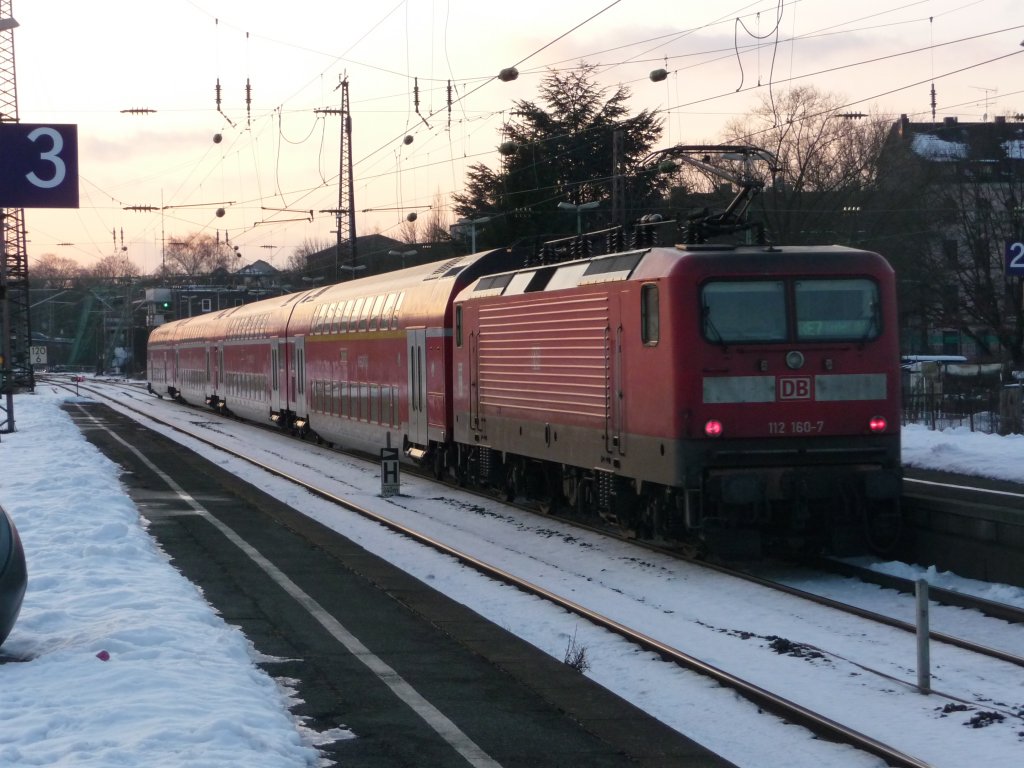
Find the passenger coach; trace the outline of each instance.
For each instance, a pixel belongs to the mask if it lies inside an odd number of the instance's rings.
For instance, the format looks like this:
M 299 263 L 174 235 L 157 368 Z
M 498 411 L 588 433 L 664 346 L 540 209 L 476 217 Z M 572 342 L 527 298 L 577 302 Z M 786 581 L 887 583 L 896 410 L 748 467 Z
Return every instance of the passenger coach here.
M 204 404 L 246 419 L 268 423 L 354 449 L 376 451 L 391 437 L 409 456 L 423 461 L 431 446 L 450 440 L 451 305 L 454 294 L 482 273 L 511 267 L 513 254 L 502 249 L 282 296 L 165 324 L 153 330 L 148 347 L 149 380 L 153 390 L 193 404 Z

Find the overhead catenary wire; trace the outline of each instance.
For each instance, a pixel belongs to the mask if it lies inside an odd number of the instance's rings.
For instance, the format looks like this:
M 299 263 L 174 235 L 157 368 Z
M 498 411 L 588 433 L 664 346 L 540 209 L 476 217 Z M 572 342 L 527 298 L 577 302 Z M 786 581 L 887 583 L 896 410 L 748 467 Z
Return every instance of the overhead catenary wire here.
M 454 143 L 457 135 L 470 125 L 474 126 L 475 135 L 479 137 L 498 116 L 498 111 L 483 114 L 479 117 L 473 117 L 474 122 L 470 124 L 466 109 L 468 97 L 495 78 L 492 76 L 479 79 L 471 78 L 452 78 L 453 99 L 450 106 L 446 97 L 444 105 L 440 105 L 429 100 L 423 94 L 436 94 L 442 87 L 447 90 L 448 80 L 437 80 L 441 84 L 436 88 L 420 89 L 421 103 L 428 106 L 424 114 L 434 114 L 442 109 L 446 112 L 458 110 L 455 114 L 462 113 L 465 119 L 460 123 L 456 123 L 452 126 L 447 126 L 448 162 L 451 169 L 452 188 L 456 188 L 464 181 L 459 176 L 459 165 L 454 161 L 464 162 L 476 158 L 486 157 L 489 152 L 493 152 L 493 147 L 484 151 L 472 151 L 472 144 L 480 145 L 478 140 L 460 145 Z M 266 199 L 280 199 L 282 195 L 291 196 L 298 194 L 308 197 L 324 193 L 331 179 L 324 171 L 322 163 L 318 163 L 314 178 L 317 183 L 306 187 L 297 186 L 293 181 L 286 184 L 283 178 L 273 184 L 273 195 L 264 195 L 260 177 L 265 175 L 262 161 L 257 157 L 262 151 L 262 146 L 250 146 L 251 163 L 246 163 L 245 173 L 255 175 L 257 196 L 245 195 L 245 199 L 250 199 L 257 202 Z M 386 155 L 381 158 L 384 162 L 383 166 L 378 166 L 378 172 L 370 175 L 370 179 L 385 176 L 390 172 L 408 174 L 422 167 L 437 167 L 436 156 L 431 153 L 430 162 L 424 163 L 418 161 L 427 144 L 419 139 L 427 135 L 425 127 L 421 127 L 422 134 L 417 142 L 399 162 L 395 162 Z M 278 131 L 277 142 L 274 146 L 275 165 L 281 161 L 281 143 L 287 139 L 297 139 L 292 131 L 285 135 L 285 113 L 301 112 L 309 110 L 295 109 L 287 110 L 282 103 L 273 114 L 273 121 Z M 706 100 L 694 101 L 682 101 L 677 99 L 662 111 L 673 114 L 699 103 L 712 103 L 726 101 L 731 94 L 723 92 L 715 95 Z M 581 25 L 586 23 L 586 20 L 566 32 L 561 34 L 539 47 L 531 49 L 529 56 L 519 59 L 520 65 L 544 50 L 550 50 L 550 46 L 571 33 Z M 178 191 L 186 197 L 194 193 L 187 190 L 188 183 L 200 183 L 201 173 L 188 181 L 184 182 Z M 366 170 L 373 152 L 359 156 L 357 166 Z M 323 138 L 322 134 L 317 137 L 317 150 L 311 155 L 318 156 L 322 155 Z M 377 23 L 378 26 L 389 15 L 403 6 L 399 3 L 386 12 Z M 252 128 L 258 134 L 256 130 L 257 115 L 256 102 L 253 101 Z M 417 83 L 422 86 L 424 82 L 435 82 L 425 73 Z M 861 103 L 866 100 L 878 98 L 878 94 L 861 99 L 853 100 L 848 103 Z M 261 142 L 258 136 L 251 139 L 258 145 L 264 145 L 267 138 L 265 133 Z M 670 61 L 675 57 L 666 52 L 660 57 L 662 61 Z M 786 80 L 772 81 L 779 84 L 794 82 L 796 78 L 787 78 Z M 604 12 L 618 3 L 612 3 L 603 7 L 598 13 Z M 373 27 L 358 39 L 368 39 L 368 35 L 372 34 Z M 223 154 L 226 161 L 232 154 L 226 150 Z M 255 32 L 250 36 L 252 40 L 261 39 Z M 608 64 L 605 68 L 609 72 L 616 64 Z M 838 71 L 838 68 L 820 70 L 821 72 Z M 972 66 L 984 66 L 990 60 Z M 396 132 L 396 140 L 405 134 Z M 236 153 L 233 157 L 244 159 L 244 157 Z M 850 67 L 861 63 L 855 62 L 845 66 Z M 753 88 L 744 89 L 743 93 L 749 93 Z M 385 167 L 390 159 L 390 171 Z M 312 138 L 312 130 L 305 140 Z M 676 76 L 677 87 L 681 79 Z M 440 138 L 440 133 L 430 135 Z M 336 57 L 334 61 L 340 61 L 342 57 Z M 909 4 L 901 7 L 909 7 L 914 4 Z M 885 91 L 891 93 L 898 89 Z M 402 187 L 404 198 L 406 190 Z M 798 77 L 807 77 L 810 75 L 802 75 Z M 834 34 L 844 34 L 840 31 Z M 933 53 L 935 49 L 929 46 Z

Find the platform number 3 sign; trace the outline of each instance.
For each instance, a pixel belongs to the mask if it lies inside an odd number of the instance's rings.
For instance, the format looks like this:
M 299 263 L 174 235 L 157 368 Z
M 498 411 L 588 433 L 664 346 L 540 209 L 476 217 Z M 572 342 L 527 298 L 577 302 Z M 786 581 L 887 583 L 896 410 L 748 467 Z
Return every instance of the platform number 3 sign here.
M 0 123 L 0 208 L 79 208 L 77 126 L 68 124 Z

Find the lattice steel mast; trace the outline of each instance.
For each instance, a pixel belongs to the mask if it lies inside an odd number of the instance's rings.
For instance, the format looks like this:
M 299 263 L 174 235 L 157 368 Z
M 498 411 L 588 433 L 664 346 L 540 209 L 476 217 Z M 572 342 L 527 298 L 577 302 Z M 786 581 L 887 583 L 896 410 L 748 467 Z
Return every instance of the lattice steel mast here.
M 2 251 L 6 308 L 3 314 L 5 325 L 2 332 L 8 335 L 10 360 L 4 360 L 4 367 L 10 374 L 12 387 L 34 389 L 34 378 L 29 354 L 31 339 L 29 280 L 24 209 L 0 208 L 0 240 Z M 0 0 L 0 122 L 18 122 L 14 43 L 14 29 L 17 25 L 13 18 L 12 0 Z
M 337 227 L 336 232 L 337 237 L 335 253 L 334 280 L 339 282 L 341 268 L 349 271 L 349 279 L 354 279 L 356 274 L 356 238 L 353 171 L 352 166 L 352 122 L 349 99 L 348 79 L 346 75 L 339 85 L 342 91 L 341 109 L 317 109 L 317 113 L 328 115 L 339 115 L 341 119 L 339 158 L 339 192 L 338 207 L 334 209 L 321 210 L 321 213 L 331 213 L 335 215 Z M 342 263 L 347 255 L 350 264 L 346 265 Z

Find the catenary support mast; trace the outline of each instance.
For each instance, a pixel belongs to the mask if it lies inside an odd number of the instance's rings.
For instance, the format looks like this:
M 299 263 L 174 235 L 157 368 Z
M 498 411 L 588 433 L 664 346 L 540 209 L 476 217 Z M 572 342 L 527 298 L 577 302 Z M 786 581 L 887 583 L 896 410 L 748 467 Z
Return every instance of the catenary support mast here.
M 7 394 L 14 388 L 35 388 L 30 358 L 31 331 L 29 311 L 30 302 L 24 209 L 0 209 L 0 258 L 4 262 L 0 274 L 0 299 L 5 305 L 2 313 L 4 362 L 2 366 L 6 374 Z M 0 0 L 0 122 L 18 122 L 17 94 L 14 43 L 14 30 L 17 24 L 13 16 L 13 0 Z M 13 430 L 13 416 L 10 412 L 11 402 L 8 396 L 5 417 L 6 431 Z

